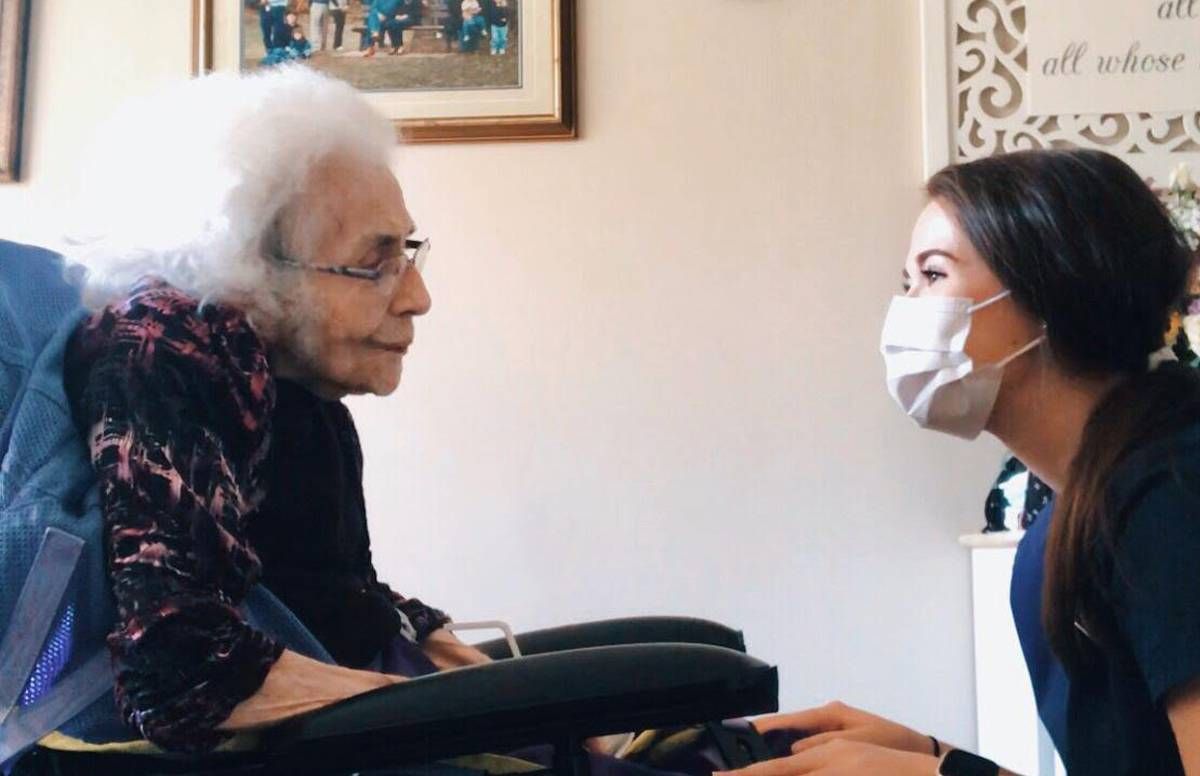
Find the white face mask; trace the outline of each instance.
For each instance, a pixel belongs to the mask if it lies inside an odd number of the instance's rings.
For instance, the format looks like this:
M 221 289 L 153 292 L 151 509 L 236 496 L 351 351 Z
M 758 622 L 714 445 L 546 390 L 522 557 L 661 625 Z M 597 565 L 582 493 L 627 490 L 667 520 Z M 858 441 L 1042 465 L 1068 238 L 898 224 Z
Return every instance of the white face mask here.
M 994 407 L 1005 366 L 1045 341 L 1043 335 L 999 362 L 977 368 L 964 351 L 974 313 L 1007 297 L 1011 292 L 1007 290 L 978 304 L 967 298 L 898 296 L 893 299 L 883 328 L 881 350 L 885 361 L 889 393 L 901 408 L 921 427 L 941 431 L 966 439 L 975 439 L 985 427 Z

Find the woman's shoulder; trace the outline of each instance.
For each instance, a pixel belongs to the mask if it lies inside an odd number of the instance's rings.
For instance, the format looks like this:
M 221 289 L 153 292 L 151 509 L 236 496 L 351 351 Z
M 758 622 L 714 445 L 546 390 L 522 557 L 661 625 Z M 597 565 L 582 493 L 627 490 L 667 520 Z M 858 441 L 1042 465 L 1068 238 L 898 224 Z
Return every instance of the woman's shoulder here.
M 144 345 L 147 357 L 159 353 L 180 355 L 213 356 L 229 350 L 233 355 L 261 356 L 265 363 L 265 347 L 244 313 L 231 305 L 202 301 L 163 280 L 146 279 L 134 286 L 126 296 L 111 302 L 81 323 L 82 337 L 95 347 L 134 343 Z
M 1149 499 L 1161 505 L 1164 498 L 1189 509 L 1200 509 L 1200 420 L 1165 433 L 1137 448 L 1117 466 L 1110 483 L 1110 501 L 1120 512 L 1135 509 Z
M 1145 442 L 1134 449 L 1118 466 L 1118 471 L 1126 476 L 1133 477 L 1154 473 L 1181 464 L 1188 466 L 1200 467 L 1200 418 L 1196 421 L 1167 431 Z
M 217 302 L 203 301 L 160 279 L 146 278 L 132 287 L 128 294 L 109 303 L 89 320 L 88 325 L 95 326 L 106 320 L 129 333 L 160 336 L 166 334 L 182 339 L 192 339 L 205 342 L 221 336 L 245 331 L 253 335 L 253 329 L 244 313 L 233 306 Z
M 68 371 L 102 377 L 116 370 L 121 372 L 121 381 L 136 380 L 187 391 L 217 387 L 241 403 L 268 408 L 274 403 L 274 388 L 266 348 L 244 313 L 231 305 L 205 302 L 161 280 L 147 279 L 135 285 L 125 297 L 115 300 L 83 321 L 68 352 Z

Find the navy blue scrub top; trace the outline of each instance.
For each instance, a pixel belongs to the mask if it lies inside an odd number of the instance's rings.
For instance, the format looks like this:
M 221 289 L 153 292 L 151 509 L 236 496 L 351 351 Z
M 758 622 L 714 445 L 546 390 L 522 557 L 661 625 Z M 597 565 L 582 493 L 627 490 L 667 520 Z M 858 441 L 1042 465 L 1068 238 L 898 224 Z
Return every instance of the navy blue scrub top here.
M 1122 462 L 1110 485 L 1110 505 L 1127 517 L 1113 549 L 1100 552 L 1118 633 L 1117 642 L 1088 673 L 1070 678 L 1052 653 L 1040 623 L 1046 539 L 1053 516 L 1053 501 L 1043 510 L 1018 546 L 1011 589 L 1013 616 L 1035 694 L 1039 714 L 1070 774 L 1127 774 L 1184 775 L 1163 699 L 1172 691 L 1200 677 L 1200 425 L 1150 445 Z

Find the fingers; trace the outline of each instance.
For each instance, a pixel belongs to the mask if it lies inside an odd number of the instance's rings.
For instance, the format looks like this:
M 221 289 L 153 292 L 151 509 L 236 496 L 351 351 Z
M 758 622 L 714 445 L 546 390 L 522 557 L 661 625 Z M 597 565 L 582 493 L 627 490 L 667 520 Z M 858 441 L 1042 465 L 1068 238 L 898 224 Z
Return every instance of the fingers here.
M 843 731 L 830 731 L 832 732 L 822 733 L 806 737 L 793 743 L 791 747 L 791 753 L 796 754 L 810 750 L 828 743 L 835 740 L 852 738 Z
M 779 729 L 801 730 L 819 733 L 840 730 L 846 726 L 846 713 L 849 707 L 839 702 L 833 702 L 820 707 L 802 711 L 765 717 L 752 722 L 759 734 Z
M 816 750 L 768 761 L 744 768 L 721 773 L 717 771 L 713 776 L 797 776 L 810 773 L 820 766 L 820 750 Z

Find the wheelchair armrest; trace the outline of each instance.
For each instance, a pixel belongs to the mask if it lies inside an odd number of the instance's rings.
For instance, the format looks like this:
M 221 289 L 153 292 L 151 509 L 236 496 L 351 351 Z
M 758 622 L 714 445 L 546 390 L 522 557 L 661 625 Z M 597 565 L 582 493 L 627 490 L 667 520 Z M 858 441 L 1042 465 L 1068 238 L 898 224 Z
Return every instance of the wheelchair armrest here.
M 741 632 L 715 622 L 696 618 L 659 616 L 615 619 L 556 627 L 519 634 L 515 637 L 522 654 L 528 656 L 573 649 L 626 644 L 655 643 L 677 643 L 711 645 L 745 653 L 745 643 Z M 484 642 L 475 646 L 494 659 L 503 659 L 511 656 L 507 642 L 501 639 Z
M 264 732 L 268 769 L 278 772 L 318 771 L 334 767 L 349 770 L 428 761 L 460 755 L 504 751 L 528 745 L 550 743 L 567 749 L 587 737 L 670 725 L 689 724 L 776 711 L 777 707 L 777 669 L 742 653 L 709 645 L 671 643 L 605 646 L 530 656 L 434 674 L 351 698 Z

